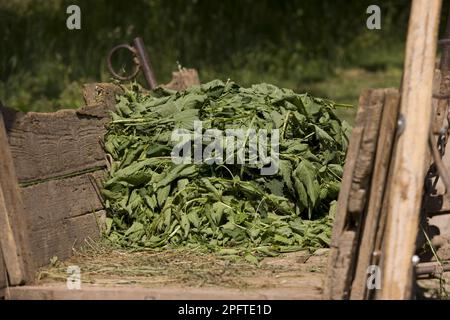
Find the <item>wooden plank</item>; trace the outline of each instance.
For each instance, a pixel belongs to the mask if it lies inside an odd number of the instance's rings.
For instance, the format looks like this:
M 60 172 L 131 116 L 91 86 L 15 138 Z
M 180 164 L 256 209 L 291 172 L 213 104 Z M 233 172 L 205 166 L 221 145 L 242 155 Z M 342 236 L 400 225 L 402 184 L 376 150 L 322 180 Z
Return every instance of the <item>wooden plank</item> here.
M 88 114 L 89 108 L 85 108 L 83 114 L 76 110 L 62 110 L 52 113 L 40 113 L 30 112 L 25 114 L 16 112 L 9 109 L 4 109 L 10 147 L 12 152 L 17 175 L 19 182 L 24 183 L 36 180 L 42 180 L 103 166 L 105 166 L 104 152 L 100 143 L 105 131 L 104 125 L 108 119 Z M 92 108 L 98 113 L 99 105 Z
M 31 250 L 33 259 L 38 268 L 49 264 L 52 258 L 57 257 L 60 261 L 69 258 L 72 254 L 74 249 L 78 249 L 84 245 L 86 239 L 99 239 L 100 235 L 100 226 L 105 216 L 106 212 L 102 210 L 94 213 L 90 213 L 80 216 L 66 218 L 61 220 L 51 221 L 46 221 L 37 226 L 32 229 L 34 242 L 31 243 L 30 251 Z
M 450 47 L 447 45 L 442 48 L 439 66 L 439 75 L 441 79 L 437 84 L 437 91 L 434 87 L 432 92 L 438 92 L 441 94 L 447 94 L 450 90 Z M 432 123 L 433 132 L 436 134 L 439 134 L 441 129 L 445 125 L 446 117 L 448 113 L 447 110 L 449 106 L 449 102 L 446 98 L 445 100 L 433 100 L 433 110 L 435 110 L 434 119 Z M 448 15 L 446 23 L 446 29 L 445 33 L 444 38 L 450 38 L 450 15 Z
M 348 201 L 351 190 L 353 178 L 353 173 L 355 169 L 359 153 L 366 120 L 367 108 L 372 90 L 364 90 L 361 94 L 359 100 L 359 105 L 347 152 L 346 159 L 341 187 L 338 199 L 338 206 L 333 226 L 328 263 L 328 269 L 324 295 L 326 299 L 344 299 L 348 293 L 346 289 L 350 282 L 350 274 L 349 274 L 352 252 L 354 249 L 355 230 L 344 233 L 349 221 L 348 210 Z M 350 225 L 355 225 L 355 223 L 350 223 Z
M 369 102 L 371 90 L 364 90 L 361 94 L 359 100 L 359 106 L 356 117 L 355 124 L 353 128 L 347 152 L 343 175 L 343 179 L 340 190 L 338 202 L 338 206 L 332 232 L 331 246 L 336 247 L 340 236 L 344 230 L 348 214 L 347 210 L 348 204 L 348 198 L 351 188 L 354 169 L 356 165 L 364 128 L 366 113 L 366 107 Z
M 4 298 L 5 294 L 5 289 L 7 286 L 7 276 L 6 269 L 4 263 L 3 255 L 2 250 L 0 245 L 0 300 Z
M 445 124 L 448 106 L 448 100 L 444 99 L 433 99 L 432 102 L 434 113 L 434 119 L 432 123 L 433 133 L 438 135 Z M 434 71 L 435 73 L 433 92 L 437 92 L 441 94 L 447 94 L 450 90 L 450 71 L 442 71 L 438 69 Z
M 31 266 L 28 254 L 27 226 L 25 222 L 25 216 L 15 173 L 11 152 L 8 145 L 7 137 L 2 114 L 0 110 L 0 245 L 2 249 L 3 257 L 9 277 L 9 284 L 14 285 L 22 284 L 28 279 Z
M 367 298 L 366 293 L 367 269 L 371 262 L 372 255 L 374 251 L 374 246 L 376 234 L 378 230 L 381 212 L 382 202 L 386 185 L 393 144 L 395 137 L 395 132 L 399 107 L 399 101 L 400 97 L 397 89 L 386 89 L 383 109 L 383 113 L 378 138 L 376 155 L 366 215 L 361 235 L 361 239 L 358 251 L 358 259 L 356 267 L 355 276 L 352 284 L 351 299 L 362 299 Z
M 392 183 L 388 200 L 388 206 L 386 232 L 384 240 L 382 274 L 382 287 L 379 299 L 407 299 L 411 297 L 412 290 L 412 257 L 415 251 L 415 245 L 417 234 L 423 186 L 425 176 L 428 141 L 432 112 L 432 89 L 438 28 L 442 1 L 414 0 L 412 4 L 408 33 L 403 81 L 402 86 L 402 97 L 400 111 L 405 120 L 404 128 L 398 140 L 392 174 Z
M 297 288 L 275 288 L 251 289 L 241 289 L 221 287 L 165 287 L 149 288 L 131 285 L 111 286 L 103 286 L 83 284 L 80 290 L 68 290 L 65 284 L 48 286 L 25 286 L 10 288 L 8 298 L 12 300 L 317 300 L 321 299 L 321 290 L 317 287 L 304 287 L 304 291 Z
M 21 188 L 21 192 L 25 210 L 31 227 L 37 224 L 41 221 L 53 221 L 65 218 L 79 216 L 91 212 L 103 209 L 102 201 L 91 183 L 90 177 L 100 181 L 105 173 L 101 170 L 92 173 L 88 173 L 78 176 L 63 179 L 53 180 Z
M 84 97 L 91 105 L 75 110 L 63 110 L 53 113 L 20 113 L 10 109 L 2 108 L 5 113 L 7 133 L 15 168 L 22 186 L 20 190 L 26 214 L 24 218 L 29 227 L 30 249 L 35 268 L 49 263 L 50 259 L 55 256 L 61 259 L 69 257 L 73 247 L 78 247 L 85 238 L 98 238 L 100 233 L 95 217 L 105 214 L 102 203 L 89 177 L 100 178 L 104 175 L 98 169 L 106 165 L 105 154 L 101 144 L 105 130 L 105 125 L 109 119 L 109 112 L 115 107 L 115 95 L 122 90 L 118 86 L 107 84 L 91 84 L 86 86 Z M 89 173 L 82 172 L 97 170 Z
M 338 201 L 338 211 L 333 228 L 333 237 L 338 243 L 332 243 L 331 255 L 329 268 L 329 286 L 332 294 L 331 299 L 345 299 L 349 297 L 353 276 L 354 264 L 356 260 L 356 252 L 358 247 L 360 227 L 364 218 L 364 212 L 370 188 L 370 181 L 372 174 L 384 100 L 386 91 L 378 89 L 365 91 L 361 95 L 356 128 L 352 135 L 344 169 L 344 176 Z
M 375 158 L 375 156 L 383 106 L 385 99 L 385 91 L 382 89 L 372 90 L 370 97 L 369 102 L 366 108 L 367 112 L 364 127 L 364 131 L 356 164 L 353 171 L 352 186 L 349 195 L 348 206 L 347 211 L 353 216 L 355 221 L 360 222 L 364 218 L 362 214 L 365 208 L 369 190 Z
M 48 264 L 51 258 L 57 256 L 60 260 L 70 257 L 73 247 L 78 248 L 86 238 L 97 239 L 100 235 L 97 218 L 105 214 L 102 203 L 89 177 L 99 178 L 103 176 L 103 171 L 85 174 L 79 176 L 58 180 L 53 180 L 23 188 L 22 193 L 27 214 L 27 221 L 30 227 L 31 254 L 33 259 L 38 267 Z

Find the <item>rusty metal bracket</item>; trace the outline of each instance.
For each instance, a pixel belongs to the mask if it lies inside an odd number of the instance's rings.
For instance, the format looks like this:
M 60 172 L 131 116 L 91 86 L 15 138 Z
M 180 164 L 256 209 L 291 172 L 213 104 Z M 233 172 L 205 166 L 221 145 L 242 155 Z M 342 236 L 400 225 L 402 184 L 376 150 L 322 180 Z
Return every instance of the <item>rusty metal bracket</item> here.
M 121 44 L 114 47 L 109 51 L 107 58 L 107 66 L 109 70 L 113 77 L 119 80 L 125 81 L 130 80 L 135 78 L 140 71 L 142 71 L 146 80 L 149 89 L 153 89 L 157 87 L 156 79 L 147 53 L 142 38 L 136 37 L 133 41 L 133 45 L 125 44 Z M 123 49 L 127 49 L 134 55 L 133 60 L 135 67 L 130 75 L 123 76 L 117 73 L 114 69 L 112 65 L 112 57 L 117 51 Z

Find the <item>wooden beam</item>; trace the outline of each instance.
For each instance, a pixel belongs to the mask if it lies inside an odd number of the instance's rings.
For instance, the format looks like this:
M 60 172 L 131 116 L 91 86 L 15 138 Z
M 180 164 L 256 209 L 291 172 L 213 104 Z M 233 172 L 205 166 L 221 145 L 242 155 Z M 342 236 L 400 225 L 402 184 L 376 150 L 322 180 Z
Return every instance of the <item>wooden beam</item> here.
M 412 257 L 415 251 L 415 243 L 417 235 L 423 186 L 425 177 L 428 146 L 428 139 L 432 114 L 432 90 L 439 21 L 442 0 L 413 0 L 412 5 L 407 40 L 400 112 L 404 121 L 398 140 L 393 168 L 392 183 L 388 197 L 387 222 L 383 251 L 382 277 L 380 299 L 407 299 L 411 297 L 413 280 L 412 273 Z
M 28 252 L 27 232 L 23 207 L 13 163 L 12 157 L 4 124 L 2 112 L 0 110 L 0 242 L 7 271 L 10 285 L 17 285 L 22 284 L 28 280 L 31 266 L 28 257 Z
M 81 290 L 68 290 L 66 284 L 64 283 L 39 286 L 22 286 L 9 288 L 9 292 L 7 298 L 11 300 L 317 300 L 321 299 L 321 289 L 316 287 L 304 287 L 302 291 L 297 288 L 272 288 L 242 289 L 222 287 L 172 287 L 168 286 L 158 287 L 145 287 L 134 285 L 127 285 L 103 286 L 87 284 L 82 283 Z

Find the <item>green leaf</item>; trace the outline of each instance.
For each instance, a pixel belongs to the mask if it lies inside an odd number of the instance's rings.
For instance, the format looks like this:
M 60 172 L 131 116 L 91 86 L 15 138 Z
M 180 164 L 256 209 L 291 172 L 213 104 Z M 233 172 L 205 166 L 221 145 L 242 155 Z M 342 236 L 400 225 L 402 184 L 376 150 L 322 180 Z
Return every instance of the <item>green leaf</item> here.
M 259 265 L 259 261 L 257 257 L 251 254 L 246 254 L 244 258 L 249 262 L 255 265 Z

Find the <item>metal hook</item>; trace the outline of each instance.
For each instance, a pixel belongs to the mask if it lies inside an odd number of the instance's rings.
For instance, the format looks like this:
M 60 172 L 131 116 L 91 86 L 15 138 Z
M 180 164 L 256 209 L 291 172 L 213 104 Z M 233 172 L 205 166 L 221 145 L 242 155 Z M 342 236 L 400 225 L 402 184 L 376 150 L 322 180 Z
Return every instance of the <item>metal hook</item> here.
M 125 81 L 135 78 L 139 71 L 142 70 L 145 78 L 147 82 L 149 89 L 153 89 L 157 87 L 157 84 L 150 61 L 143 42 L 142 38 L 136 37 L 133 41 L 133 46 L 126 44 L 122 44 L 118 45 L 111 49 L 108 54 L 107 61 L 107 66 L 112 75 L 117 79 Z M 133 61 L 135 65 L 135 68 L 131 74 L 127 76 L 122 76 L 117 73 L 112 66 L 112 57 L 115 52 L 120 49 L 126 49 L 132 52 L 134 56 Z

